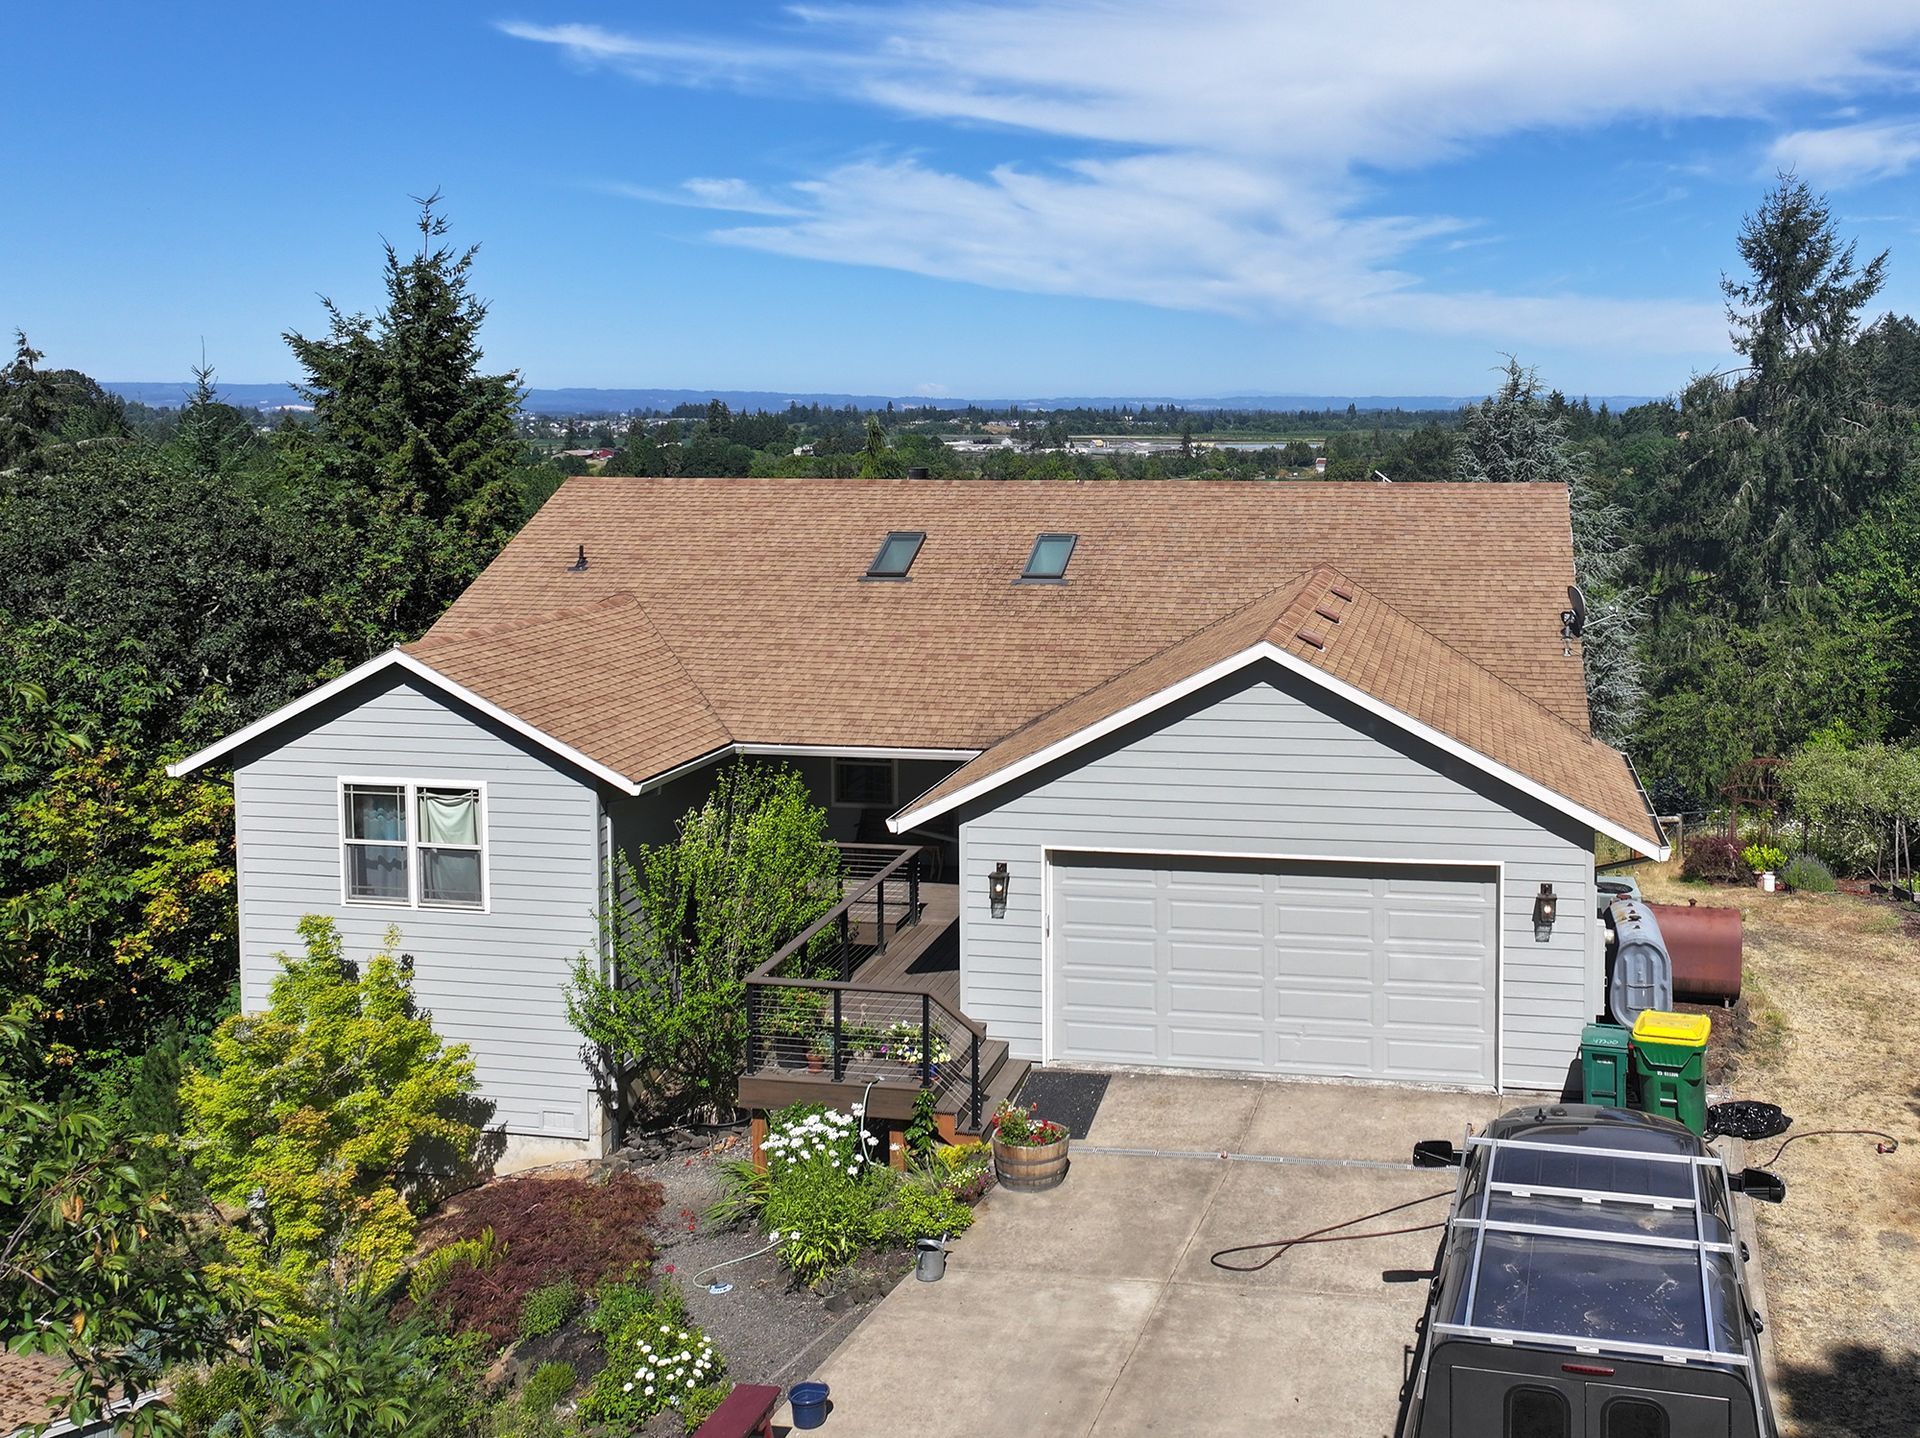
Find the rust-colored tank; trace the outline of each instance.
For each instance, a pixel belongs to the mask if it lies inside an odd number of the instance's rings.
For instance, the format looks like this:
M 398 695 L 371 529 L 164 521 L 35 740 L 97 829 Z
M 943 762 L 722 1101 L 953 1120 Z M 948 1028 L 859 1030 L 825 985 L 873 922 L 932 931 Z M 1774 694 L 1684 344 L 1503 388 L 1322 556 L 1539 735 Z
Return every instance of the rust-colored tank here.
M 1675 999 L 1697 1002 L 1733 1002 L 1741 995 L 1743 928 L 1740 910 L 1728 907 L 1706 907 L 1690 904 L 1647 904 L 1655 916 L 1670 957 Z

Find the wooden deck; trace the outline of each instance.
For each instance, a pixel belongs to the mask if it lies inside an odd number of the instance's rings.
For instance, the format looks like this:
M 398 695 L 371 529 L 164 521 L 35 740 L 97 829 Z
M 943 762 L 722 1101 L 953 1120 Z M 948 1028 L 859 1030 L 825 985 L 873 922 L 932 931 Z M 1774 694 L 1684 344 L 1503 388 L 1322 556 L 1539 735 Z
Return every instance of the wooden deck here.
M 953 884 L 922 883 L 919 890 L 923 908 L 919 924 L 888 932 L 886 951 L 872 954 L 854 972 L 850 982 L 871 990 L 930 995 L 953 1014 L 962 1016 L 959 976 L 959 888 Z M 872 1065 L 853 1062 L 838 1082 L 829 1074 L 791 1067 L 764 1067 L 744 1074 L 738 1096 L 743 1107 L 769 1112 L 801 1101 L 842 1107 L 864 1098 L 870 1118 L 902 1122 L 910 1117 L 918 1082 L 903 1082 L 899 1065 Z M 1010 1093 L 1031 1065 L 1010 1058 L 1005 1042 L 991 1040 L 981 1043 L 980 1070 L 985 1095 L 983 1115 Z M 848 994 L 845 1011 L 849 1022 L 884 1022 L 910 1016 L 899 1008 L 914 1001 Z M 970 1131 L 957 1098 L 943 1085 L 938 1110 L 955 1120 L 956 1132 Z M 864 945 L 875 941 L 871 925 L 856 927 L 855 939 Z
M 926 992 L 955 1013 L 961 1013 L 958 940 L 959 891 L 956 884 L 920 884 L 923 911 L 919 924 L 889 933 L 886 951 L 869 957 L 854 973 L 852 981 L 868 987 Z M 857 933 L 862 943 L 873 943 L 872 926 L 863 926 Z

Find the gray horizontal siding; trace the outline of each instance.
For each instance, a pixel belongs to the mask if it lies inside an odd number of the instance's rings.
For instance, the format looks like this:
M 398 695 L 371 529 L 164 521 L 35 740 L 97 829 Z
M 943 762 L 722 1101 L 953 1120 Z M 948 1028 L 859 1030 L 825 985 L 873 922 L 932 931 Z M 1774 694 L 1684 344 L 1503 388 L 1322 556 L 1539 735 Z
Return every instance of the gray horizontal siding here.
M 561 988 L 575 955 L 596 949 L 601 811 L 594 787 L 505 729 L 410 680 L 384 679 L 323 705 L 272 736 L 274 747 L 243 755 L 235 771 L 243 1006 L 264 1009 L 279 953 L 298 948 L 297 923 L 308 913 L 333 918 L 351 958 L 373 953 L 390 925 L 400 930 L 399 951 L 414 955 L 414 995 L 444 1039 L 469 1044 L 485 1096 L 497 1106 L 494 1119 L 511 1133 L 582 1139 L 589 1137 L 591 1090 L 578 1035 L 567 1021 Z M 487 783 L 488 912 L 342 904 L 338 783 L 347 774 L 427 781 L 479 780 Z
M 1503 1079 L 1509 1088 L 1558 1089 L 1577 1047 L 1579 1030 L 1599 1004 L 1599 973 L 1593 921 L 1591 834 L 1556 813 L 1273 666 L 1265 666 L 1183 702 L 1004 790 L 963 815 L 961 838 L 963 1007 L 1024 1058 L 1042 1055 L 1042 850 L 1115 849 L 1417 862 L 1503 862 L 1506 882 L 1500 898 L 1503 965 L 1500 1042 Z M 1554 884 L 1561 916 L 1548 943 L 1536 943 L 1530 915 L 1542 881 Z M 987 875 L 1004 860 L 1013 879 L 1006 916 L 992 919 L 987 906 Z

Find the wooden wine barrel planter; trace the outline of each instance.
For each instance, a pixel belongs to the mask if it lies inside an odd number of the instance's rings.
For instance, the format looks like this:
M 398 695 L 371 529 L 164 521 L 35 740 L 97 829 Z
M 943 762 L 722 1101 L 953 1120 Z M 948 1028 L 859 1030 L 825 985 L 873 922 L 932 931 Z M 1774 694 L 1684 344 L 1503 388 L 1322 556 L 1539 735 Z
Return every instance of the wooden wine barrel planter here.
M 1005 1144 L 996 1138 L 992 1144 L 997 1176 L 1001 1186 L 1016 1192 L 1035 1192 L 1052 1188 L 1063 1181 L 1067 1173 L 1070 1138 L 1063 1138 L 1051 1144 L 1026 1146 Z

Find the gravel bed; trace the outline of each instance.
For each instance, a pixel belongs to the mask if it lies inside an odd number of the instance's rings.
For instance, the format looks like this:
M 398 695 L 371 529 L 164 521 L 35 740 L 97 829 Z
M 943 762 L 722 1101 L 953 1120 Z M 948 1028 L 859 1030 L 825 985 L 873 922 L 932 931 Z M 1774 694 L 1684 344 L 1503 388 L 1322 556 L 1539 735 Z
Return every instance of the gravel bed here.
M 868 1254 L 817 1293 L 795 1282 L 768 1252 L 713 1272 L 713 1265 L 744 1257 L 765 1246 L 765 1238 L 755 1229 L 709 1224 L 705 1212 L 720 1196 L 721 1165 L 746 1154 L 747 1140 L 744 1129 L 653 1135 L 611 1156 L 603 1167 L 618 1167 L 660 1183 L 666 1197 L 658 1219 L 656 1275 L 674 1278 L 683 1290 L 691 1317 L 701 1325 L 727 1360 L 732 1381 L 787 1386 L 807 1378 L 880 1298 L 911 1270 L 912 1255 L 903 1250 Z M 725 1295 L 709 1294 L 706 1284 L 718 1281 L 733 1285 Z

